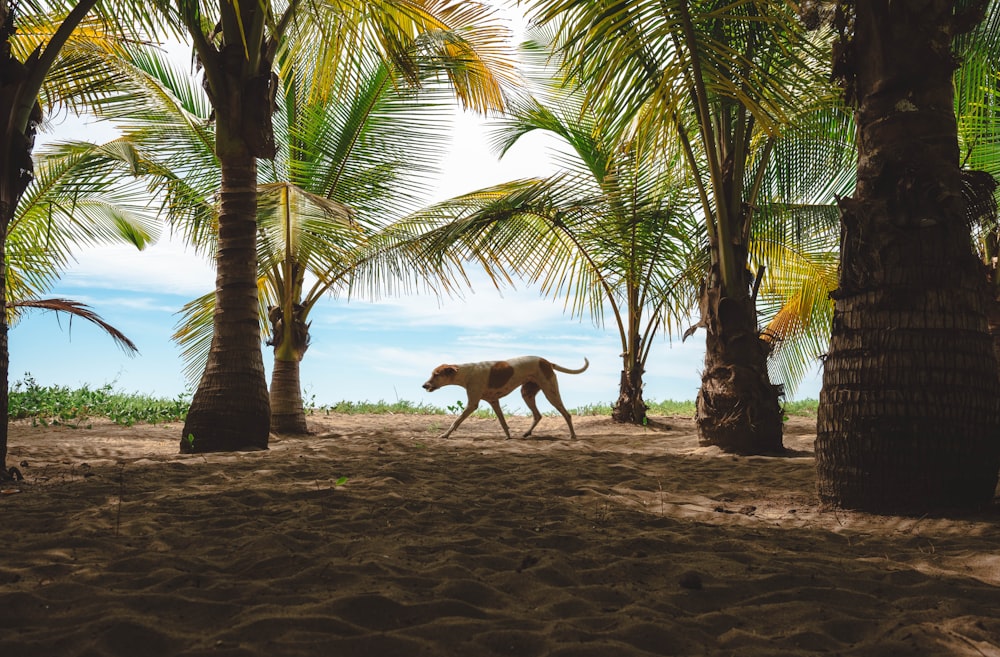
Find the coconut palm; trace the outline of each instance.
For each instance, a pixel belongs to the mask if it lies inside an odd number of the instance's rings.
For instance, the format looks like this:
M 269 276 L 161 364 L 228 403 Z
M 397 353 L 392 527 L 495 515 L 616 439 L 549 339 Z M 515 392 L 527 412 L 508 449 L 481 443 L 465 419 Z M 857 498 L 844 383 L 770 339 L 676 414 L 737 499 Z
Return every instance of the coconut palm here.
M 148 26 L 141 10 L 133 17 L 132 6 L 88 0 L 69 2 L 27 0 L 15 3 L 4 0 L 0 5 L 0 118 L 3 126 L 0 153 L 0 235 L 8 236 L 10 224 L 33 177 L 32 152 L 36 130 L 46 112 L 60 106 L 72 109 L 82 100 L 106 88 L 111 80 L 100 67 L 79 67 L 79 59 L 66 52 L 74 45 L 87 45 L 99 41 L 108 42 L 114 32 L 104 30 L 104 24 L 94 24 L 90 30 L 79 31 L 91 10 L 113 22 L 117 19 L 134 30 Z M 7 408 L 9 355 L 6 312 L 0 315 L 0 407 L 5 413 L 0 429 L 0 465 L 5 463 L 7 448 Z M 6 277 L 0 277 L 0 303 L 8 307 Z M 0 266 L 6 269 L 8 259 L 4 243 L 0 240 Z
M 257 283 L 257 160 L 273 158 L 277 151 L 272 122 L 282 75 L 279 54 L 294 46 L 311 50 L 320 70 L 337 70 L 337 61 L 364 49 L 374 49 L 414 80 L 416 74 L 412 45 L 419 38 L 426 49 L 449 53 L 456 63 L 445 72 L 463 102 L 479 110 L 502 107 L 502 91 L 495 77 L 484 73 L 484 64 L 502 46 L 488 7 L 479 3 L 432 0 L 381 0 L 355 4 L 347 2 L 300 3 L 244 2 L 221 0 L 217 3 L 159 0 L 151 4 L 189 34 L 202 71 L 215 120 L 214 149 L 222 170 L 218 223 L 216 304 L 213 337 L 206 367 L 192 401 L 180 441 L 181 451 L 211 451 L 267 448 L 270 411 L 260 347 Z M 313 93 L 328 94 L 333 86 L 319 76 Z
M 56 144 L 44 148 L 37 156 L 32 176 L 8 225 L 5 240 L 6 250 L 5 287 L 9 298 L 5 303 L 5 326 L 16 326 L 26 312 L 49 311 L 88 321 L 106 333 L 129 355 L 138 349 L 121 331 L 106 322 L 87 305 L 68 299 L 42 298 L 58 279 L 62 270 L 69 264 L 74 251 L 87 246 L 120 242 L 142 249 L 155 237 L 155 217 L 145 208 L 135 203 L 137 189 L 108 184 L 105 173 L 118 165 L 118 158 L 107 154 L 101 147 L 90 144 L 74 146 Z
M 796 126 L 801 116 L 830 106 L 831 93 L 823 74 L 821 40 L 806 33 L 789 4 L 763 1 L 681 0 L 613 2 L 585 2 L 581 0 L 536 0 L 530 4 L 538 20 L 554 23 L 559 29 L 557 43 L 569 69 L 591 88 L 590 102 L 607 106 L 619 122 L 660 126 L 663 140 L 681 148 L 698 192 L 712 258 L 700 292 L 699 327 L 706 329 L 706 363 L 697 402 L 700 441 L 738 452 L 773 452 L 781 450 L 781 417 L 777 391 L 767 376 L 768 343 L 760 336 L 754 293 L 762 272 L 749 270 L 749 240 L 762 189 L 779 140 Z
M 285 433 L 306 432 L 299 380 L 299 364 L 309 344 L 308 315 L 324 293 L 350 286 L 352 249 L 365 241 L 378 226 L 416 206 L 416 197 L 428 191 L 429 175 L 446 142 L 442 131 L 453 111 L 455 93 L 465 88 L 444 83 L 448 73 L 469 65 L 462 50 L 455 53 L 437 47 L 442 43 L 459 43 L 470 35 L 439 32 L 411 42 L 410 71 L 384 58 L 372 47 L 358 49 L 336 62 L 334 70 L 313 51 L 303 49 L 283 53 L 277 66 L 281 74 L 274 124 L 276 133 L 276 157 L 258 167 L 257 245 L 260 316 L 269 325 L 275 358 L 270 392 L 272 430 Z M 120 95 L 103 99 L 95 108 L 100 116 L 113 121 L 125 134 L 119 142 L 123 164 L 139 166 L 147 175 L 153 191 L 162 196 L 168 220 L 201 252 L 215 252 L 219 161 L 211 146 L 216 136 L 209 120 L 211 106 L 199 84 L 156 49 L 133 49 L 111 62 L 129 81 Z M 213 334 L 214 295 L 207 295 L 187 305 L 176 337 L 182 343 L 188 376 L 204 372 Z M 501 85 L 505 71 L 490 60 L 481 60 L 478 75 L 490 78 L 477 84 Z M 340 90 L 334 94 L 317 93 L 330 85 Z M 420 262 L 409 265 L 420 271 Z
M 766 253 L 777 259 L 779 266 L 772 265 L 761 289 L 761 315 L 770 318 L 763 334 L 776 345 L 771 358 L 771 377 L 792 387 L 828 348 L 834 303 L 828 296 L 836 290 L 840 235 L 839 212 L 832 198 L 849 196 L 853 191 L 855 170 L 847 178 L 831 175 L 838 168 L 830 162 L 831 176 L 814 176 L 813 181 L 829 185 L 829 190 L 818 197 L 831 199 L 827 206 L 813 205 L 805 214 L 800 207 L 792 214 L 794 221 L 766 221 L 755 224 L 751 253 L 755 260 Z M 995 274 L 1000 230 L 997 219 L 996 202 L 989 192 L 990 178 L 1000 178 L 999 126 L 997 107 L 1000 103 L 997 84 L 1000 58 L 1000 16 L 994 1 L 986 13 L 986 19 L 967 34 L 959 35 L 953 44 L 959 66 L 954 75 L 955 108 L 959 129 L 959 144 L 966 195 L 970 202 L 968 219 L 973 228 L 976 248 L 991 276 L 994 297 L 1000 300 L 1000 279 Z M 996 352 L 1000 353 L 1000 303 L 989 305 L 989 319 Z M 854 152 L 853 127 L 850 134 L 844 134 L 844 153 Z M 976 183 L 985 183 L 985 196 L 975 194 Z M 789 241 L 786 236 L 792 232 L 806 239 Z M 822 21 L 821 12 L 816 12 L 809 20 Z M 812 153 L 820 161 L 829 162 L 821 153 Z M 777 157 L 780 163 L 795 158 Z
M 423 62 L 423 89 L 408 86 L 397 68 L 367 52 L 360 52 L 349 66 L 342 66 L 342 73 L 359 79 L 346 81 L 356 92 L 330 99 L 310 98 L 302 91 L 312 84 L 316 72 L 308 65 L 298 66 L 283 86 L 276 121 L 279 149 L 274 161 L 260 169 L 258 211 L 258 255 L 260 271 L 261 315 L 267 319 L 274 358 L 270 391 L 272 432 L 303 433 L 307 430 L 301 392 L 299 365 L 310 343 L 309 314 L 327 292 L 345 292 L 352 283 L 357 253 L 382 225 L 415 207 L 422 193 L 429 191 L 430 174 L 446 143 L 442 134 L 452 112 L 450 90 L 431 79 L 443 63 L 435 58 Z M 205 296 L 187 305 L 176 336 L 183 347 L 189 370 L 204 360 L 211 325 L 205 322 L 213 299 Z
M 643 424 L 646 420 L 642 375 L 658 332 L 673 333 L 688 317 L 693 305 L 697 272 L 704 267 L 700 225 L 689 209 L 697 203 L 681 160 L 664 158 L 648 133 L 613 130 L 584 105 L 586 90 L 569 82 L 552 85 L 556 72 L 536 61 L 530 72 L 538 95 L 514 101 L 503 120 L 496 124 L 495 145 L 501 155 L 531 132 L 546 132 L 562 145 L 556 154 L 561 170 L 550 178 L 515 181 L 445 201 L 414 214 L 388 231 L 407 230 L 425 250 L 418 260 L 448 264 L 440 259 L 446 252 L 467 262 L 479 262 L 497 281 L 516 276 L 539 286 L 543 293 L 564 299 L 573 314 L 589 314 L 597 324 L 608 320 L 617 329 L 622 348 L 622 370 L 619 394 L 612 413 L 615 420 Z M 549 57 L 544 42 L 524 44 L 524 54 Z
M 970 199 L 992 195 L 995 184 L 989 177 L 962 175 L 954 101 L 952 39 L 977 27 L 988 4 L 940 0 L 914 5 L 880 1 L 839 3 L 836 22 L 840 29 L 840 56 L 833 66 L 855 108 L 859 133 L 858 183 L 854 197 L 841 200 L 841 265 L 830 348 L 825 365 L 818 417 L 817 464 L 820 498 L 831 504 L 875 510 L 925 511 L 953 507 L 971 508 L 992 501 L 1000 465 L 1000 378 L 986 320 L 987 298 L 983 266 L 972 253 L 969 220 Z

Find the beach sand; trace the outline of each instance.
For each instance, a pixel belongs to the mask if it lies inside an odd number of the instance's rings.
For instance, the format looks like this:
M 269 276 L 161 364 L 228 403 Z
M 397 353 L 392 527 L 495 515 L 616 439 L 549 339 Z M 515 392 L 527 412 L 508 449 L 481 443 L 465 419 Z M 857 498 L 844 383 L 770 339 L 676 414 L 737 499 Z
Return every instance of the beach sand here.
M 0 499 L 0 654 L 20 657 L 74 655 L 338 656 L 535 656 L 626 657 L 656 655 L 1000 655 L 1000 514 L 996 510 L 955 519 L 887 517 L 822 509 L 815 496 L 814 419 L 792 417 L 785 431 L 790 458 L 736 457 L 698 446 L 691 418 L 657 418 L 650 428 L 617 425 L 606 418 L 575 417 L 579 439 L 571 442 L 561 417 L 546 417 L 532 439 L 505 440 L 494 419 L 468 419 L 450 440 L 435 438 L 451 420 L 445 416 L 313 415 L 314 436 L 299 438 L 272 436 L 268 451 L 202 455 L 178 455 L 180 424 L 123 428 L 101 420 L 76 427 L 11 424 L 9 465 L 20 465 L 25 481 L 6 485 Z M 512 432 L 523 431 L 529 420 L 513 416 Z

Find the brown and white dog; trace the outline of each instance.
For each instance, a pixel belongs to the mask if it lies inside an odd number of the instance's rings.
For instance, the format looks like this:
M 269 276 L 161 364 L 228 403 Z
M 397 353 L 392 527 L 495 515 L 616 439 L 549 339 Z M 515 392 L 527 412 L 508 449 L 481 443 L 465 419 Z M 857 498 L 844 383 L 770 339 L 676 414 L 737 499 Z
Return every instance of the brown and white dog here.
M 459 385 L 467 390 L 468 402 L 463 412 L 440 438 L 446 438 L 472 413 L 477 409 L 480 401 L 485 400 L 490 403 L 508 439 L 510 439 L 510 431 L 501 409 L 499 400 L 520 386 L 522 397 L 533 414 L 533 423 L 524 436 L 528 438 L 542 417 L 535 404 L 535 397 L 540 389 L 547 399 L 564 417 L 569 427 L 571 438 L 576 438 L 569 412 L 565 408 L 560 396 L 555 371 L 571 374 L 580 374 L 588 368 L 589 362 L 586 358 L 583 368 L 573 370 L 562 367 L 537 356 L 524 356 L 501 361 L 490 361 L 453 365 L 445 364 L 435 368 L 429 380 L 421 386 L 430 393 L 446 385 Z

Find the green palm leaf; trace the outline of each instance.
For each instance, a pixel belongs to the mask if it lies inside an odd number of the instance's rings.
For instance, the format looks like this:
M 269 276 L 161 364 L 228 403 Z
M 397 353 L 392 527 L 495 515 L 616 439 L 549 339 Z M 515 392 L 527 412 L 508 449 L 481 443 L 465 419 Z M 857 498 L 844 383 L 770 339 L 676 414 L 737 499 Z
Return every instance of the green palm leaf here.
M 7 303 L 8 313 L 18 317 L 26 310 L 38 310 L 54 312 L 68 315 L 72 318 L 79 318 L 89 322 L 98 327 L 111 337 L 118 346 L 130 356 L 138 352 L 138 348 L 129 338 L 116 328 L 105 321 L 88 306 L 80 302 L 63 299 L 27 299 Z
M 118 165 L 112 148 L 78 143 L 53 144 L 39 152 L 35 168 L 35 176 L 22 197 L 7 231 L 7 289 L 11 299 L 26 301 L 44 294 L 70 260 L 75 249 L 91 245 L 126 242 L 142 250 L 158 233 L 153 213 L 141 203 L 142 191 L 138 185 L 117 185 L 107 174 Z

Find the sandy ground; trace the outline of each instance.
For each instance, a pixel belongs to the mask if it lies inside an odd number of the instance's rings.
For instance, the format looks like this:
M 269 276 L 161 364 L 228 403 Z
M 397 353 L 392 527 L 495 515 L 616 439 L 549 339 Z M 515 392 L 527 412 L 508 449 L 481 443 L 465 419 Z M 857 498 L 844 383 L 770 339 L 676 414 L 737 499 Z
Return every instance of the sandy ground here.
M 571 441 L 561 418 L 546 417 L 534 438 L 505 441 L 495 420 L 471 419 L 448 441 L 434 438 L 450 420 L 441 416 L 314 416 L 314 437 L 273 437 L 268 452 L 179 456 L 180 425 L 120 427 L 99 420 L 86 427 L 38 427 L 17 423 L 11 428 L 9 464 L 20 465 L 26 479 L 0 494 L 0 655 L 437 656 L 550 655 L 608 657 L 659 655 L 1000 655 L 1000 512 L 954 519 L 884 517 L 820 509 L 814 496 L 813 420 L 792 417 L 786 431 L 787 458 L 735 457 L 699 446 L 688 418 L 659 418 L 652 428 L 619 426 L 604 418 L 576 418 L 579 440 Z M 511 429 L 523 431 L 528 419 L 514 416 Z

